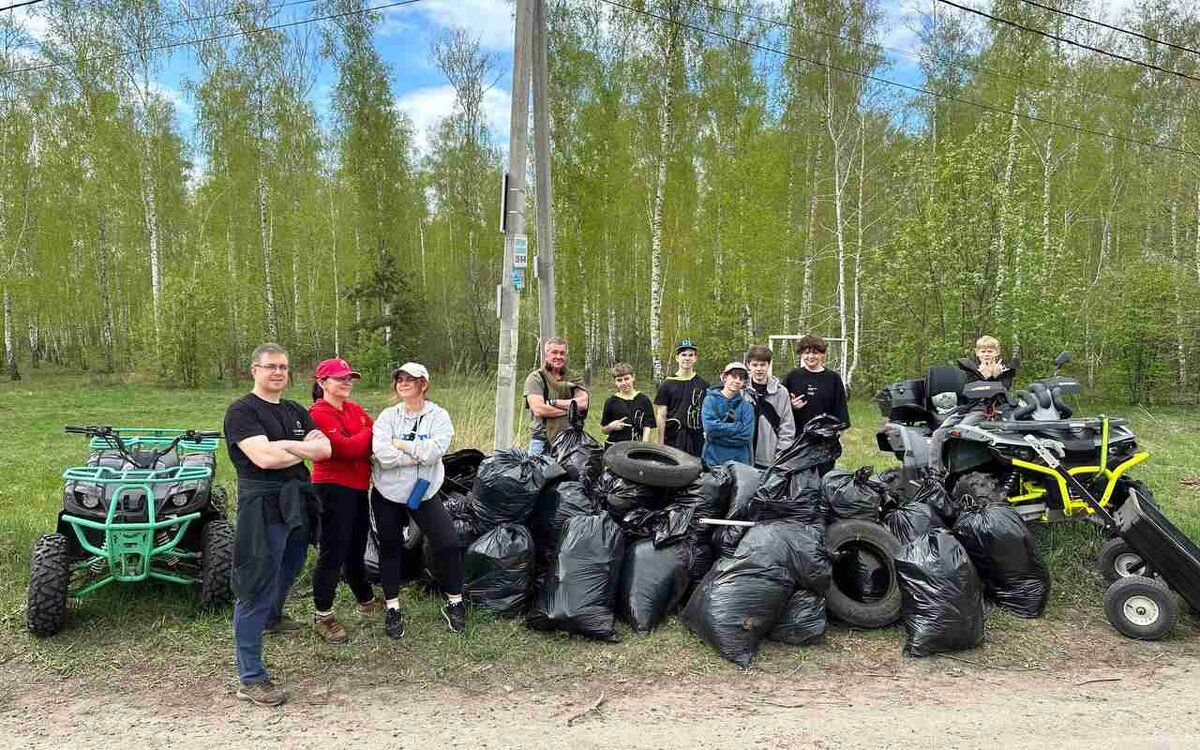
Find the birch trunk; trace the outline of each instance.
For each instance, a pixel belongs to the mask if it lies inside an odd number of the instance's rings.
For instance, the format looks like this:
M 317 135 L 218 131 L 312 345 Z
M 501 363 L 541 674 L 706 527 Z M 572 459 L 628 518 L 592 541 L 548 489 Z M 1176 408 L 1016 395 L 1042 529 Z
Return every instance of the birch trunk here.
M 115 372 L 114 329 L 113 303 L 110 285 L 106 217 L 102 211 L 98 217 L 97 232 L 97 264 L 98 284 L 100 288 L 102 321 L 101 333 L 106 372 Z
M 155 186 L 150 171 L 150 149 L 147 143 L 143 155 L 142 191 L 144 215 L 148 241 L 152 296 L 152 309 L 154 344 L 156 351 L 159 347 L 161 330 L 161 309 L 162 283 L 159 242 L 159 226 Z
M 40 327 L 37 318 L 34 316 L 30 318 L 28 325 L 28 337 L 30 350 L 31 368 L 38 369 L 42 357 Z
M 846 260 L 845 223 L 844 217 L 843 199 L 846 177 L 843 173 L 843 145 L 841 135 L 835 130 L 833 96 L 832 74 L 827 67 L 826 85 L 827 83 L 825 122 L 830 141 L 833 171 L 835 226 L 837 284 L 836 295 L 839 329 L 839 335 L 844 341 L 847 333 L 846 288 L 845 266 Z M 842 357 L 837 366 L 844 381 L 847 375 L 845 358 Z
M 230 227 L 226 227 L 227 242 L 228 300 L 232 324 L 234 352 L 230 358 L 231 372 L 236 378 L 240 373 L 240 364 L 245 354 L 244 335 L 241 318 L 240 291 L 236 282 L 238 275 L 236 247 Z
M 862 326 L 862 299 L 860 291 L 862 275 L 862 260 L 865 242 L 863 221 L 864 209 L 865 159 L 866 148 L 865 133 L 865 121 L 860 113 L 859 128 L 859 160 L 857 206 L 856 217 L 857 241 L 853 261 L 853 297 L 852 301 L 853 329 L 851 345 L 851 362 L 846 372 L 845 385 L 847 391 L 851 391 L 854 374 L 859 364 L 861 330 Z
M 997 263 L 997 273 L 994 314 L 997 319 L 1002 319 L 1006 305 L 1008 278 L 1008 267 L 1006 255 L 1010 197 L 1013 174 L 1015 167 L 1017 135 L 1019 115 L 1020 90 L 1014 94 L 1009 131 L 1007 138 L 1005 170 L 1003 177 L 999 210 L 997 237 L 993 253 Z
M 277 311 L 272 278 L 271 245 L 271 231 L 268 221 L 268 188 L 261 163 L 257 179 L 257 188 L 259 223 L 263 259 L 264 281 L 264 289 L 268 338 L 272 341 L 278 340 Z
M 12 299 L 10 287 L 6 284 L 3 291 L 4 340 L 5 352 L 5 366 L 9 379 L 15 381 L 20 380 L 21 376 L 18 369 L 13 332 L 13 318 Z
M 656 185 L 652 208 L 650 253 L 651 257 L 649 327 L 652 362 L 652 375 L 655 382 L 661 382 L 664 375 L 661 320 L 663 273 L 662 244 L 663 209 L 672 126 L 671 109 L 674 91 L 667 76 L 664 81 L 659 111 L 659 128 L 658 151 L 656 158 Z M 669 66 L 673 42 L 668 42 L 668 52 L 664 56 L 664 70 Z
M 1180 392 L 1186 392 L 1188 379 L 1187 339 L 1185 331 L 1185 316 L 1182 291 L 1184 274 L 1180 273 L 1173 284 L 1174 300 L 1176 315 L 1175 325 L 1176 347 L 1177 382 Z M 1178 199 L 1172 199 L 1170 206 L 1170 232 L 1171 254 L 1172 261 L 1179 264 L 1182 271 L 1183 259 L 1179 239 L 1178 216 Z
M 300 277 L 299 250 L 296 243 L 293 241 L 292 264 L 292 290 L 293 332 L 294 340 L 299 342 L 301 327 L 301 296 Z

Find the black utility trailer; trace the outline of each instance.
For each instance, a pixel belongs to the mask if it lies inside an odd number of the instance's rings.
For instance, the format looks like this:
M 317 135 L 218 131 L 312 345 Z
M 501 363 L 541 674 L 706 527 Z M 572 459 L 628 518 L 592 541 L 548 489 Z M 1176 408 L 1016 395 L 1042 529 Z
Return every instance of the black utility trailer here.
M 1128 571 L 1137 573 L 1116 578 L 1104 593 L 1104 609 L 1109 622 L 1121 633 L 1131 638 L 1150 640 L 1162 639 L 1178 622 L 1179 604 L 1173 593 L 1178 593 L 1193 610 L 1200 611 L 1200 548 L 1168 519 L 1155 504 L 1131 488 L 1129 497 L 1114 513 L 1100 505 L 1078 478 L 1064 470 L 1048 443 L 1029 436 L 1025 439 L 1043 460 L 1062 474 L 1074 492 L 1087 502 L 1106 530 L 1115 535 L 1128 547 L 1127 553 L 1141 560 L 1128 566 Z

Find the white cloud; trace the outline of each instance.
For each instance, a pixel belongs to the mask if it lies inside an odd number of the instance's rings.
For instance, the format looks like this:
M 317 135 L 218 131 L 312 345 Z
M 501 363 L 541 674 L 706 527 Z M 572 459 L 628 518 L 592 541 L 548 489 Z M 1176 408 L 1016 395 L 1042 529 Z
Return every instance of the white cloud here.
M 151 81 L 149 87 L 152 95 L 158 96 L 172 104 L 177 115 L 190 117 L 194 115 L 195 111 L 194 106 L 184 94 L 179 90 L 156 81 Z
M 477 38 L 484 49 L 497 50 L 510 49 L 513 43 L 513 7 L 508 0 L 426 0 L 421 3 L 408 6 L 403 6 L 386 11 L 380 32 L 393 36 L 411 36 L 417 29 L 416 17 L 421 17 L 435 29 L 456 27 L 465 29 L 471 36 Z
M 49 21 L 47 17 L 37 12 L 29 6 L 6 12 L 12 14 L 17 26 L 21 27 L 36 42 L 44 42 L 50 35 Z
M 415 145 L 419 153 L 424 154 L 429 152 L 432 133 L 446 116 L 452 113 L 455 105 L 455 93 L 452 85 L 444 85 L 414 89 L 404 94 L 396 100 L 396 108 L 408 115 L 414 126 Z M 507 142 L 509 130 L 511 99 L 509 91 L 494 87 L 485 92 L 482 105 L 484 119 L 494 143 L 501 145 Z

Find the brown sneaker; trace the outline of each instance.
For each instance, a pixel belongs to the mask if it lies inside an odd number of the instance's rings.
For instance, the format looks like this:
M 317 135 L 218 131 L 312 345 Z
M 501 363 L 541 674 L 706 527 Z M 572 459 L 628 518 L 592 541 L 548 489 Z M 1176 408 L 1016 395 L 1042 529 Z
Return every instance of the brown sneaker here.
M 373 617 L 382 612 L 385 606 L 385 600 L 379 596 L 367 601 L 359 603 L 359 614 L 363 617 Z
M 287 696 L 285 692 L 271 681 L 267 681 L 245 684 L 240 684 L 236 693 L 237 697 L 242 700 L 248 701 L 258 706 L 275 707 L 282 705 L 286 700 Z
M 332 614 L 326 617 L 314 615 L 313 628 L 317 635 L 330 644 L 345 644 L 348 640 L 348 635 L 345 629 L 336 619 Z

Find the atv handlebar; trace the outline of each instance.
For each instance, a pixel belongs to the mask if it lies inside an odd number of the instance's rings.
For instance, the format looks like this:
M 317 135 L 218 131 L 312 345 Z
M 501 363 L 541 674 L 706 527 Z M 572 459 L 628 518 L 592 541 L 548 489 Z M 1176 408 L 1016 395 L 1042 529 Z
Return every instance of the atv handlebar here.
M 68 425 L 63 428 L 66 433 L 87 435 L 94 438 L 102 438 L 125 458 L 135 465 L 139 465 L 136 455 L 130 449 L 130 444 L 123 440 L 121 434 L 123 429 L 135 432 L 147 432 L 136 428 L 115 428 L 108 425 L 92 426 Z M 187 429 L 171 437 L 166 445 L 151 452 L 149 458 L 141 461 L 147 465 L 141 468 L 151 468 L 159 459 L 172 451 L 182 442 L 200 443 L 207 440 L 220 439 L 221 435 L 219 431 Z M 137 447 L 139 436 L 130 435 L 130 439 L 134 441 L 132 446 Z M 169 437 L 166 435 L 153 435 L 160 441 Z M 143 435 L 142 438 L 152 437 Z

